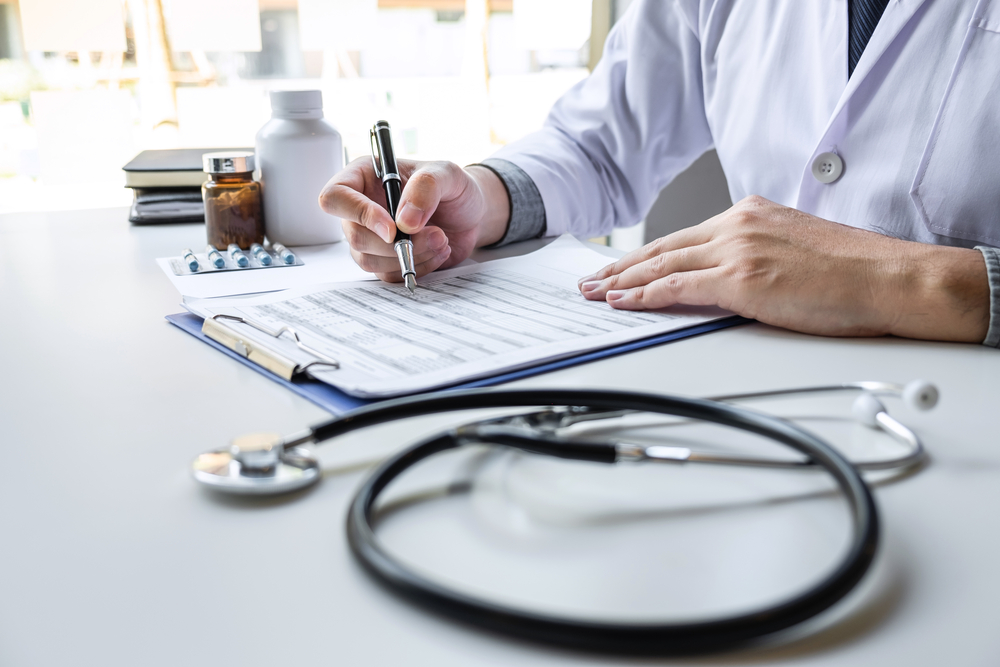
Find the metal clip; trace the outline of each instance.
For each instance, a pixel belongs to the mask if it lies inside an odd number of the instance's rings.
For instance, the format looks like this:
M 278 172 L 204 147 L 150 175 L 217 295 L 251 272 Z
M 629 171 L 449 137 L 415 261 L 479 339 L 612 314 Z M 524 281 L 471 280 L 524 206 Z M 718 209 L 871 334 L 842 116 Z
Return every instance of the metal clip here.
M 374 129 L 370 129 L 370 140 L 372 151 L 372 160 L 375 177 L 382 181 L 383 176 L 381 168 L 376 158 L 377 155 L 379 160 L 381 160 L 381 155 L 377 143 Z
M 205 335 L 282 377 L 289 380 L 298 372 L 304 372 L 313 366 L 326 366 L 337 369 L 341 366 L 338 361 L 303 343 L 298 332 L 293 327 L 283 326 L 276 330 L 254 321 L 243 317 L 224 314 L 218 314 L 204 321 L 202 331 Z M 248 340 L 229 327 L 222 324 L 219 320 L 229 320 L 244 324 L 274 338 L 281 338 L 283 334 L 289 334 L 298 348 L 317 360 L 303 366 L 272 350 Z

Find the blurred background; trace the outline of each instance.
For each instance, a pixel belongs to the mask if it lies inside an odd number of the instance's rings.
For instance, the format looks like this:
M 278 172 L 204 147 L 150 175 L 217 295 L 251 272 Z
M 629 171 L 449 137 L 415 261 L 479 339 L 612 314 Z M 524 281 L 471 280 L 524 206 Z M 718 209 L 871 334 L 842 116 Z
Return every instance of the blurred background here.
M 498 147 L 538 128 L 555 99 L 586 75 L 599 58 L 608 29 L 623 13 L 631 0 L 0 0 L 0 212 L 127 206 L 132 196 L 124 187 L 123 165 L 142 149 L 252 146 L 256 131 L 270 117 L 267 90 L 317 88 L 323 91 L 326 117 L 342 132 L 350 159 L 369 153 L 367 129 L 375 118 L 389 119 L 397 136 L 397 150 L 408 158 L 448 159 L 463 165 L 483 159 Z M 634 228 L 626 245 L 635 245 L 665 229 L 696 222 L 728 204 L 728 193 L 717 188 L 721 171 L 711 158 L 695 164 L 700 173 L 678 188 L 673 205 L 658 201 L 654 229 Z

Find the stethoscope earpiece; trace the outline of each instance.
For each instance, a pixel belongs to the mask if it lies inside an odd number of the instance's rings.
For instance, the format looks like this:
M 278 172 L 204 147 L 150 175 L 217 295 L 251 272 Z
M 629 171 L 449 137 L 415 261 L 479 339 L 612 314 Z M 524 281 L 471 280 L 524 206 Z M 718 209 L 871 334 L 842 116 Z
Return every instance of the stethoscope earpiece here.
M 936 386 L 932 383 L 922 380 L 913 380 L 905 385 L 902 394 L 902 396 L 906 403 L 916 410 L 921 411 L 926 411 L 936 406 L 939 399 L 939 392 Z

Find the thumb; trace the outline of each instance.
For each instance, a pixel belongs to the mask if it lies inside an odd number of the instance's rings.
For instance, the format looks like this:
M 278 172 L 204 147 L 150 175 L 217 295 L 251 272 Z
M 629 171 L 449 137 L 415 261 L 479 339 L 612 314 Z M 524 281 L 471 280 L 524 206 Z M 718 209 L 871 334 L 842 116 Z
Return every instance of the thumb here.
M 413 234 L 423 229 L 439 205 L 442 199 L 459 186 L 459 179 L 452 166 L 458 169 L 456 165 L 444 162 L 432 162 L 424 165 L 410 175 L 401 195 L 400 206 L 396 216 L 396 223 L 400 230 L 406 233 Z

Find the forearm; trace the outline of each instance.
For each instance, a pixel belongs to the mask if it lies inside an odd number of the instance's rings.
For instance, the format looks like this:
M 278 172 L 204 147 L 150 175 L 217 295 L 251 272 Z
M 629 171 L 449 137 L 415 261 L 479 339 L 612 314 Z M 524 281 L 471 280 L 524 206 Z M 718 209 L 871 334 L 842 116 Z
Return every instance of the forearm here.
M 714 144 L 705 111 L 701 65 L 702 49 L 695 29 L 698 18 L 695 3 L 635 2 L 610 33 L 601 59 L 590 76 L 573 87 L 556 102 L 541 129 L 503 147 L 493 157 L 510 161 L 527 173 L 537 186 L 546 210 L 546 234 L 555 236 L 568 232 L 584 238 L 606 235 L 615 227 L 635 225 L 649 210 L 662 188 Z
M 890 270 L 889 286 L 883 295 L 886 312 L 890 314 L 886 333 L 903 337 L 932 340 L 982 343 L 986 337 L 990 322 L 990 288 L 984 256 L 977 250 L 910 243 L 906 243 L 907 251 Z

